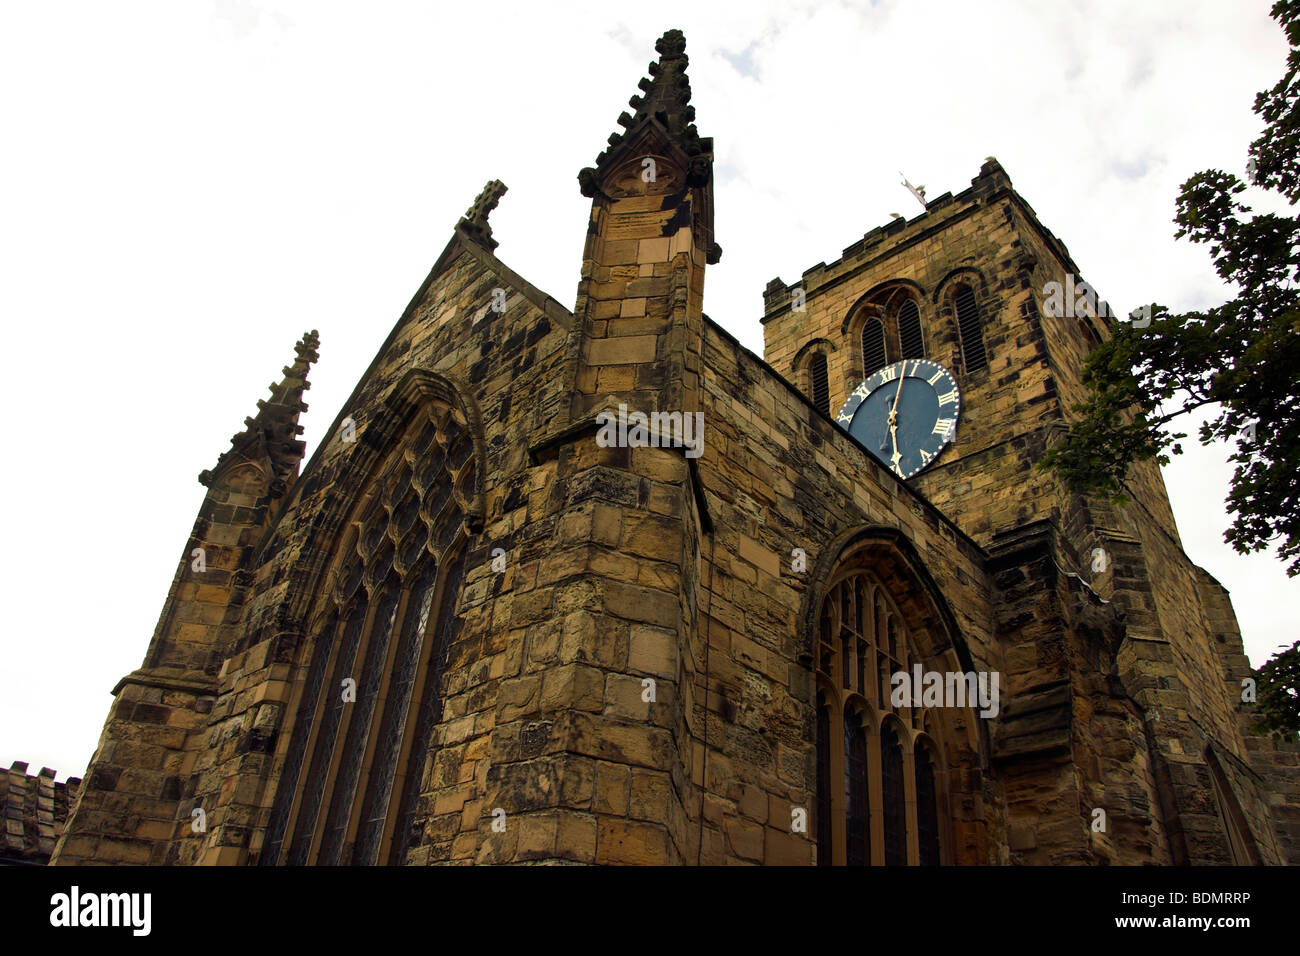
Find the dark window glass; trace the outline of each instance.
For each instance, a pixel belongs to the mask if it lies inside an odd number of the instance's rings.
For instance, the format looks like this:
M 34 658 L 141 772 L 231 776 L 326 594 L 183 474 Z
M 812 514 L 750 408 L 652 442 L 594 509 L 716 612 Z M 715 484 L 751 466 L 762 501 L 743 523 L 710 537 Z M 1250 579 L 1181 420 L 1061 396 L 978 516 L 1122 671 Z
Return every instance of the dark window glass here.
M 336 774 L 320 850 L 316 860 L 317 865 L 335 865 L 339 861 L 359 781 L 375 708 L 379 696 L 401 589 L 400 580 L 396 574 L 390 574 L 381 590 L 360 676 L 357 680 L 355 701 L 347 705 L 347 724 L 340 764 Z
M 810 369 L 812 386 L 812 399 L 815 406 L 825 414 L 829 416 L 830 412 L 827 360 L 824 355 L 818 354 L 812 358 Z
M 923 866 L 938 866 L 940 861 L 940 851 L 938 833 L 938 816 L 934 766 L 929 751 L 921 746 L 915 753 L 919 863 Z
M 342 715 L 343 701 L 343 680 L 353 675 L 353 666 L 361 631 L 366 617 L 368 607 L 366 592 L 362 589 L 358 601 L 348 614 L 338 655 L 330 680 L 324 688 L 324 713 L 304 788 L 288 859 L 289 865 L 303 865 L 308 863 L 318 814 L 326 789 L 326 775 L 334 750 L 335 741 Z
M 979 315 L 973 290 L 969 286 L 961 285 L 956 288 L 954 295 L 954 303 L 961 345 L 964 371 L 968 374 L 986 368 L 987 360 Z
M 870 634 L 869 625 L 870 603 L 868 599 L 866 583 L 864 579 L 860 577 L 856 580 L 855 592 L 857 612 L 857 628 L 860 636 L 867 638 Z
M 410 751 L 401 776 L 395 783 L 395 791 L 401 794 L 401 802 L 397 809 L 396 828 L 388 860 L 389 864 L 402 864 L 413 836 L 417 837 L 416 805 L 433 731 L 441 713 L 440 684 L 449 646 L 455 634 L 456 611 L 463 572 L 464 552 L 463 548 L 449 567 L 443 588 L 436 634 L 425 659 L 423 685 L 419 690 L 418 710 L 416 714 Z
M 339 624 L 336 609 L 322 630 L 314 650 L 283 771 L 281 775 L 274 807 L 268 827 L 264 849 L 259 861 L 261 865 L 273 865 L 278 862 L 287 823 L 322 690 L 326 668 Z
M 902 748 L 896 730 L 887 723 L 881 733 L 881 747 L 885 865 L 907 865 L 906 844 L 905 803 Z
M 868 318 L 863 327 L 861 338 L 865 376 L 870 376 L 876 371 L 888 364 L 886 351 L 884 327 L 878 319 Z
M 380 726 L 366 800 L 363 806 L 353 863 L 357 865 L 372 865 L 376 863 L 391 800 L 392 790 L 411 698 L 427 627 L 436 581 L 436 564 L 428 560 L 409 599 L 407 612 L 394 662 L 394 672 Z
M 925 357 L 919 309 L 915 302 L 909 299 L 902 304 L 898 314 L 898 325 L 902 355 L 902 359 L 920 359 Z
M 845 759 L 846 827 L 846 861 L 848 865 L 865 865 L 869 863 L 867 765 L 866 744 L 861 718 L 857 713 L 845 714 L 844 725 Z
M 815 810 L 816 816 L 817 862 L 819 866 L 830 866 L 832 861 L 831 838 L 830 761 L 830 713 L 823 695 L 819 693 L 817 699 L 816 736 L 817 788 Z

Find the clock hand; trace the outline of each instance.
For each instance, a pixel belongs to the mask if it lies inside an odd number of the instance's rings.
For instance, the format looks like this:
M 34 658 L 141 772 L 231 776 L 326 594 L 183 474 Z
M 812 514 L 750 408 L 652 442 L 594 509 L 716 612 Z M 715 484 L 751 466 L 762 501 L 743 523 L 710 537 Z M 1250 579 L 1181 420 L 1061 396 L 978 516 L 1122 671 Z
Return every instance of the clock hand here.
M 901 396 L 901 390 L 904 378 L 906 377 L 906 370 L 905 365 L 900 372 L 898 387 L 893 405 L 891 410 L 890 419 L 891 423 L 896 420 L 896 415 L 899 399 Z
M 903 370 L 903 374 L 900 374 L 898 387 L 893 404 L 892 404 L 887 422 L 892 432 L 897 423 L 897 410 L 899 398 L 901 397 L 901 389 L 906 370 L 904 365 Z M 884 451 L 885 445 L 883 440 L 879 450 Z
M 898 451 L 896 435 L 897 419 L 897 410 L 903 381 L 906 376 L 906 368 L 905 363 L 900 371 L 899 382 L 895 397 L 890 413 L 888 421 L 890 428 L 891 437 L 893 441 L 894 453 L 891 459 L 894 463 L 896 473 L 898 469 L 898 463 L 901 457 Z

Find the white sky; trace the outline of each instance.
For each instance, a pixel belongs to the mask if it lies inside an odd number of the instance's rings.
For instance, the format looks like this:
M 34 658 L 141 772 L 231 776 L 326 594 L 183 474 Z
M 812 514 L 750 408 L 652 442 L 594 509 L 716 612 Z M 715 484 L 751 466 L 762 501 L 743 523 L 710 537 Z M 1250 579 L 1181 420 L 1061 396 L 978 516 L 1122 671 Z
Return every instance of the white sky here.
M 7 465 L 0 473 L 8 545 L 1 550 L 0 768 L 17 759 L 80 776 L 95 748 L 117 679 L 140 665 L 204 492 L 195 476 L 212 465 L 281 372 L 303 330 L 319 328 L 322 341 L 304 420 L 309 455 L 486 180 L 500 177 L 511 189 L 491 218 L 503 261 L 568 307 L 573 304 L 589 205 L 575 179 L 601 149 L 667 28 L 685 30 L 699 131 L 716 139 L 716 235 L 726 254 L 709 272 L 704 309 L 760 355 L 762 287 L 777 274 L 790 283 L 898 212 L 911 219 L 921 209 L 899 183 L 899 169 L 932 197 L 965 189 L 987 155 L 995 155 L 1048 227 L 1066 242 L 1088 281 L 1118 310 L 1155 298 L 1177 310 L 1209 307 L 1227 298 L 1204 248 L 1173 239 L 1177 187 L 1201 168 L 1242 171 L 1259 126 L 1252 98 L 1282 76 L 1286 46 L 1265 2 L 807 2 L 342 4 L 195 0 L 151 3 L 3 3 L 0 12 L 0 299 Z M 1187 551 L 1231 590 L 1253 664 L 1294 638 L 1288 612 L 1300 590 L 1268 553 L 1241 558 L 1224 545 L 1225 453 L 1193 445 L 1165 474 Z

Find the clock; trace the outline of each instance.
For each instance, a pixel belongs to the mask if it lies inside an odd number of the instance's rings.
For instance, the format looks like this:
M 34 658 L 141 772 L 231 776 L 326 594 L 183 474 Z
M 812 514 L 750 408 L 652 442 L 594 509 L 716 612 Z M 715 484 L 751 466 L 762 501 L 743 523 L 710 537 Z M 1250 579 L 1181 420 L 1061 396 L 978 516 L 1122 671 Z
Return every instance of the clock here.
M 913 477 L 933 462 L 953 438 L 960 413 L 960 393 L 954 376 L 943 366 L 925 359 L 907 359 L 884 367 L 862 382 L 851 394 L 836 416 L 836 421 L 902 479 Z

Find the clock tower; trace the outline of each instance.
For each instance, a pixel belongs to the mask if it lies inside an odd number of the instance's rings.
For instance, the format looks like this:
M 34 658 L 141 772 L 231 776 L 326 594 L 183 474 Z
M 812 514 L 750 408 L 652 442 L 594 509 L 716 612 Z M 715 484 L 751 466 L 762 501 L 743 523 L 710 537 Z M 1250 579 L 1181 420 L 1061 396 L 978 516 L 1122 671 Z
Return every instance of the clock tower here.
M 1078 285 L 1082 278 L 1064 243 L 1043 225 L 996 160 L 990 157 L 965 191 L 935 197 L 920 216 L 873 229 L 830 264 L 818 262 L 793 283 L 773 278 L 764 292 L 765 359 L 889 471 L 901 477 L 985 550 L 997 599 L 994 631 L 1004 652 L 1012 697 L 1038 701 L 1006 712 L 994 736 L 993 765 L 1007 768 L 1010 841 L 1022 860 L 1045 859 L 1042 833 L 1054 825 L 1031 806 L 1034 786 L 1051 786 L 1054 750 L 1098 748 L 1080 771 L 1079 801 L 1097 807 L 1134 775 L 1103 755 L 1113 747 L 1098 738 L 1105 719 L 1123 720 L 1147 743 L 1158 784 L 1146 822 L 1090 837 L 1099 853 L 1146 843 L 1176 862 L 1222 859 L 1226 849 L 1206 836 L 1224 832 L 1204 795 L 1215 792 L 1215 774 L 1240 782 L 1266 770 L 1245 742 L 1248 719 L 1239 688 L 1250 672 L 1227 591 L 1185 554 L 1158 465 L 1143 461 L 1129 471 L 1127 505 L 1076 493 L 1036 464 L 1068 428 L 1072 406 L 1086 397 L 1081 375 L 1087 354 L 1110 336 L 1115 320 L 1086 308 L 1059 319 L 1044 306 L 1049 282 Z M 1243 838 L 1231 847 L 1233 858 L 1248 863 L 1259 850 Z M 1059 739 L 1031 729 L 1065 727 Z

